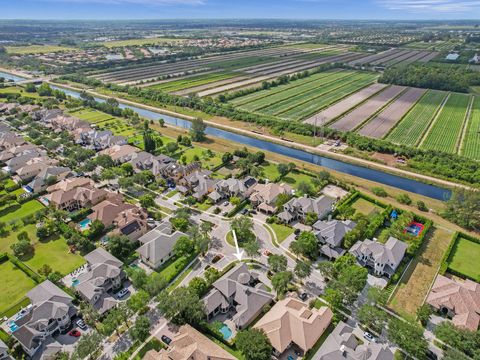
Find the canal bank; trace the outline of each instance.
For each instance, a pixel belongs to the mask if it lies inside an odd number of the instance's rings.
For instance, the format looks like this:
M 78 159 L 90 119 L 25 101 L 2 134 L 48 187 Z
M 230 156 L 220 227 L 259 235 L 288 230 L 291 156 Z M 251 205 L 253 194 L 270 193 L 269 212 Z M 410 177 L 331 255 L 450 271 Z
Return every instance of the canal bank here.
M 343 173 L 428 197 L 439 200 L 446 200 L 452 195 L 449 187 L 462 186 L 451 182 L 395 168 L 361 159 L 354 158 L 343 154 L 327 153 L 313 147 L 297 144 L 264 135 L 254 134 L 245 130 L 237 129 L 231 129 L 225 130 L 217 124 L 205 120 L 207 126 L 205 134 L 235 142 L 259 149 L 283 155 L 295 159 L 310 163 Z M 187 129 L 192 125 L 185 115 L 181 118 L 174 116 L 168 111 L 122 99 L 117 97 L 121 108 L 129 108 L 148 119 L 157 120 L 161 118 L 168 124 Z M 79 98 L 81 91 L 71 87 L 55 84 L 50 84 L 53 88 L 64 91 L 68 95 Z M 104 101 L 108 97 L 90 91 L 89 93 L 98 101 Z M 442 185 L 429 184 L 421 181 L 426 181 Z M 360 162 L 362 165 L 355 164 Z

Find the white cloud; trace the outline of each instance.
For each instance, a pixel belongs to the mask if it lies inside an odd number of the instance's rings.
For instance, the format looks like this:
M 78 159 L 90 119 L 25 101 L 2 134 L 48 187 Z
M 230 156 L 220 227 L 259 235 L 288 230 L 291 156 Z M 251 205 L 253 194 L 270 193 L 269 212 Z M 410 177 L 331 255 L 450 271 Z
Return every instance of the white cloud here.
M 478 10 L 480 7 L 480 0 L 378 0 L 378 3 L 391 10 L 404 10 L 414 12 L 431 12 L 431 11 L 444 13 L 451 12 L 462 13 L 474 10 Z
M 206 0 L 48 0 L 46 1 L 69 3 L 83 3 L 81 4 L 90 3 L 102 3 L 118 5 L 121 4 L 133 4 L 152 5 L 156 5 L 160 6 L 165 5 L 201 5 L 205 4 Z

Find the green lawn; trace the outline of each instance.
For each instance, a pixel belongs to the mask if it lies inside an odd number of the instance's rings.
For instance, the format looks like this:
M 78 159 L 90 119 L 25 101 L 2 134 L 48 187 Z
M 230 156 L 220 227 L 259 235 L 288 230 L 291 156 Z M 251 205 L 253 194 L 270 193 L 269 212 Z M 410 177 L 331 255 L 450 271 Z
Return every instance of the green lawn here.
M 18 230 L 14 231 L 9 230 L 5 235 L 0 237 L 0 253 L 9 252 L 11 252 L 10 245 L 16 242 L 18 233 L 22 231 L 26 231 L 28 235 L 31 240 L 36 239 L 36 228 L 34 224 L 30 224 L 26 226 L 21 226 Z
M 45 241 L 36 241 L 34 244 L 34 255 L 29 259 L 24 259 L 24 262 L 31 268 L 36 271 L 45 264 L 49 264 L 54 271 L 58 271 L 64 275 L 69 273 L 84 264 L 85 262 L 84 258 L 79 254 L 73 254 L 69 252 L 69 248 L 64 238 L 62 237 L 58 237 Z
M 269 181 L 274 182 L 280 175 L 277 169 L 277 164 L 270 163 L 267 165 L 262 165 L 261 168 L 264 177 L 268 179 Z
M 186 157 L 186 163 L 188 164 L 194 161 L 194 157 L 197 156 L 202 164 L 202 168 L 209 169 L 216 167 L 222 163 L 221 156 L 215 153 L 213 157 L 209 157 L 206 150 L 200 147 L 192 147 L 194 148 L 189 148 L 184 151 L 178 158 Z
M 31 200 L 18 207 L 12 207 L 11 211 L 6 213 L 0 217 L 0 221 L 7 223 L 13 220 L 20 220 L 24 217 L 35 213 L 44 207 L 42 204 L 36 200 Z
M 79 118 L 88 122 L 94 124 L 102 122 L 109 120 L 114 119 L 114 117 L 108 114 L 92 109 L 83 109 L 81 110 L 76 111 L 69 113 L 73 116 Z
M 8 260 L 0 265 L 0 277 L 2 280 L 2 291 L 0 291 L 0 314 L 21 300 L 29 290 L 36 286 L 36 283 L 21 270 Z
M 480 244 L 474 242 L 464 238 L 460 237 L 457 241 L 453 248 L 452 253 L 449 260 L 449 268 L 457 272 L 465 275 L 480 282 L 480 269 L 478 261 L 480 257 Z
M 277 241 L 278 243 L 282 243 L 286 238 L 292 234 L 293 234 L 294 230 L 293 228 L 282 224 L 278 224 L 272 223 L 273 224 L 269 224 L 269 225 L 274 231 L 277 237 Z
M 281 181 L 291 186 L 295 189 L 298 189 L 298 185 L 302 182 L 310 183 L 313 187 L 312 181 L 313 177 L 312 176 L 295 171 L 292 171 L 286 176 Z
M 369 215 L 377 211 L 381 211 L 382 209 L 376 205 L 369 201 L 362 198 L 358 198 L 352 205 L 352 208 L 361 213 L 365 215 Z

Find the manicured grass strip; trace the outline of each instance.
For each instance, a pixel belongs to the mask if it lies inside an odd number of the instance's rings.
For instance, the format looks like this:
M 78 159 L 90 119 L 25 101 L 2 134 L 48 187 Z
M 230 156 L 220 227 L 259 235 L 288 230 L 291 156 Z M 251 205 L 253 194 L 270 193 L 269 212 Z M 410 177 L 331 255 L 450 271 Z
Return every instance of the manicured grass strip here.
M 469 96 L 457 93 L 452 93 L 446 103 L 440 114 L 431 128 L 429 133 L 421 146 L 422 148 L 452 153 L 456 153 L 458 141 L 462 130 L 470 99 Z
M 7 261 L 0 264 L 0 277 L 2 280 L 2 291 L 0 291 L 0 313 L 8 309 L 13 305 L 21 300 L 29 290 L 36 286 L 36 283 L 21 270 L 9 261 Z
M 320 110 L 334 103 L 372 83 L 375 77 L 366 76 L 365 77 L 347 84 L 320 97 L 313 99 L 294 108 L 282 114 L 281 117 L 284 118 L 299 121 L 304 119 L 316 113 Z
M 424 96 L 410 111 L 391 132 L 387 137 L 387 139 L 395 143 L 413 146 L 418 142 L 425 132 L 435 115 L 438 109 L 447 95 L 447 93 L 439 91 L 431 90 L 424 95 Z
M 462 155 L 473 159 L 480 160 L 480 97 L 475 97 L 469 123 L 464 141 L 462 152 Z
M 271 227 L 274 231 L 276 235 L 278 243 L 282 243 L 286 238 L 292 234 L 293 234 L 294 230 L 292 227 L 286 226 L 282 224 L 279 224 L 273 223 L 269 225 L 271 226 Z
M 316 109 L 317 111 L 322 107 L 315 106 L 318 100 L 325 96 L 330 97 L 330 95 L 340 91 L 344 87 L 356 81 L 363 79 L 366 76 L 363 74 L 356 74 L 338 79 L 332 82 L 327 85 L 318 87 L 310 91 L 291 98 L 281 103 L 275 104 L 263 110 L 262 112 L 271 115 L 277 116 L 282 115 L 295 108 L 301 106 L 303 110 L 304 104 L 312 104 L 314 101 L 314 111 L 309 108 L 308 114 L 313 113 Z
M 209 83 L 226 79 L 231 78 L 239 74 L 221 73 L 214 73 L 212 74 L 201 75 L 185 79 L 181 79 L 174 81 L 151 86 L 149 88 L 162 91 L 171 92 L 185 89 L 197 86 L 204 85 Z
M 254 102 L 254 101 L 280 93 L 290 89 L 296 88 L 297 90 L 301 90 L 303 86 L 307 84 L 311 84 L 321 79 L 330 78 L 334 74 L 338 74 L 340 71 L 331 71 L 333 72 L 328 72 L 316 74 L 303 79 L 296 80 L 287 84 L 276 87 L 247 95 L 230 101 L 235 105 L 239 106 Z
M 478 260 L 480 257 L 480 244 L 474 242 L 464 238 L 459 238 L 454 246 L 452 250 L 452 254 L 449 260 L 448 268 L 453 270 L 458 273 L 463 274 L 477 281 L 480 281 L 480 268 L 478 265 Z
M 12 220 L 19 221 L 24 217 L 35 213 L 39 210 L 43 208 L 42 204 L 36 200 L 31 200 L 19 206 L 20 205 L 14 205 L 9 208 L 9 210 L 5 210 L 3 214 L 0 218 L 0 222 L 1 221 L 5 223 L 9 223 Z

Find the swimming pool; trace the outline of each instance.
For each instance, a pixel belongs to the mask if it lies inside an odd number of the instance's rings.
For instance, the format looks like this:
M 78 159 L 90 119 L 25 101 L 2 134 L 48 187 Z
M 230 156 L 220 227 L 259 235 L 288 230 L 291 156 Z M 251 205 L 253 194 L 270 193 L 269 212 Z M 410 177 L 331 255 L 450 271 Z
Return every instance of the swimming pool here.
M 78 285 L 79 284 L 79 280 L 75 278 L 76 279 L 72 279 L 72 286 L 74 287 Z
M 12 333 L 16 331 L 18 328 L 17 324 L 14 322 L 12 321 L 8 323 L 8 326 L 10 330 Z
M 219 329 L 223 336 L 224 340 L 229 340 L 231 338 L 232 334 L 232 330 L 225 324 L 224 323 L 220 329 Z
M 88 229 L 91 223 L 91 220 L 87 218 L 79 222 L 80 229 L 83 231 Z

